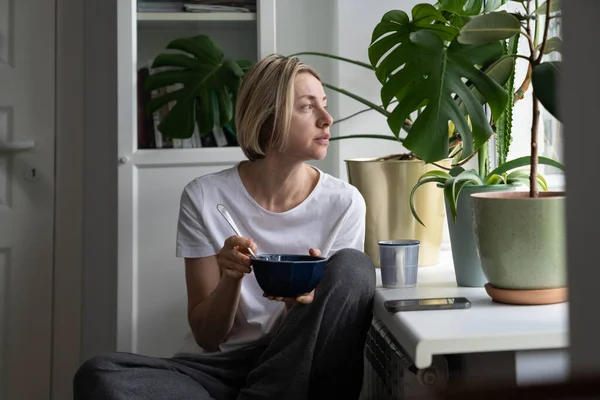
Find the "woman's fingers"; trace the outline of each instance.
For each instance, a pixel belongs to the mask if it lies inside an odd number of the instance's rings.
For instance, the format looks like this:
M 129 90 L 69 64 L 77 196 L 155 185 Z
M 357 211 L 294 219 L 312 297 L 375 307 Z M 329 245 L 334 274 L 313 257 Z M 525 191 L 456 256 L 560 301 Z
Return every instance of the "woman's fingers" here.
M 247 248 L 252 246 L 255 245 L 251 239 L 239 236 L 234 235 L 226 239 L 224 246 L 225 247 L 230 248 L 232 249 L 236 247 Z
M 227 238 L 222 249 L 221 250 L 218 255 L 218 259 L 221 269 L 231 270 L 235 276 L 239 276 L 237 274 L 246 274 L 251 272 L 251 260 L 247 254 L 249 254 L 247 248 L 250 246 L 256 246 L 251 239 L 238 236 L 232 236 Z
M 311 304 L 314 299 L 314 290 L 309 293 L 304 295 L 299 296 L 294 300 L 297 302 L 303 304 Z
M 263 296 L 267 297 L 270 300 L 278 301 L 282 301 L 288 304 L 292 304 L 296 302 L 298 303 L 305 304 L 311 304 L 314 299 L 314 290 L 309 293 L 293 298 L 287 297 L 269 296 L 263 293 Z
M 319 249 L 311 248 L 309 250 L 309 255 L 313 256 L 314 257 L 321 257 L 321 251 Z

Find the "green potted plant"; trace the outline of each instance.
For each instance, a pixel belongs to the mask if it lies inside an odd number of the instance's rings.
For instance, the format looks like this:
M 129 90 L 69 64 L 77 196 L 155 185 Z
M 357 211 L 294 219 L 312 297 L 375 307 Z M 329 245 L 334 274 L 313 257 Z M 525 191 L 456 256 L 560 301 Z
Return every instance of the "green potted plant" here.
M 520 170 L 510 171 L 529 164 L 530 158 L 526 156 L 506 163 L 506 156 L 510 143 L 511 113 L 514 102 L 513 96 L 514 70 L 518 37 L 503 43 L 502 40 L 515 35 L 499 36 L 487 41 L 460 42 L 468 27 L 473 25 L 478 18 L 491 14 L 505 24 L 504 29 L 518 30 L 522 22 L 516 16 L 495 10 L 508 1 L 441 1 L 435 7 L 429 4 L 417 4 L 412 11 L 412 20 L 405 12 L 396 10 L 386 13 L 374 31 L 369 53 L 370 59 L 382 84 L 382 99 L 385 105 L 395 98 L 397 103 L 388 121 L 393 131 L 397 133 L 398 123 L 409 113 L 419 112 L 408 135 L 402 143 L 425 161 L 433 162 L 444 157 L 454 148 L 453 155 L 460 160 L 449 172 L 433 171 L 423 175 L 411 193 L 411 199 L 422 185 L 435 182 L 444 189 L 457 283 L 462 286 L 482 286 L 486 282 L 476 250 L 470 210 L 470 194 L 477 192 L 511 190 L 516 183 L 529 181 L 528 174 Z M 498 167 L 491 172 L 487 143 L 495 132 L 498 145 Z M 477 154 L 479 170 L 465 170 L 461 165 Z M 540 162 L 558 167 L 563 167 L 552 159 L 540 158 Z M 487 28 L 471 30 L 472 35 L 487 35 Z M 536 171 L 536 177 L 544 189 L 547 184 Z M 487 116 L 482 105 L 487 105 L 492 117 Z M 415 209 L 412 214 L 422 223 Z
M 544 54 L 556 50 L 560 38 L 548 38 L 549 26 L 552 19 L 560 17 L 559 0 L 548 0 L 541 5 L 536 1 L 528 0 L 521 2 L 525 11 L 525 23 L 513 15 L 503 15 L 500 21 L 498 12 L 476 18 L 462 28 L 459 40 L 465 43 L 481 43 L 500 38 L 508 38 L 517 34 L 526 37 L 530 54 L 522 56 L 528 60 L 531 72 L 533 104 L 532 109 L 530 168 L 530 191 L 526 192 L 476 194 L 472 196 L 473 204 L 474 226 L 478 251 L 481 256 L 483 270 L 488 281 L 486 289 L 491 297 L 498 301 L 516 304 L 546 304 L 567 300 L 566 281 L 565 204 L 566 198 L 565 192 L 539 192 L 536 178 L 539 162 L 538 147 L 540 104 L 555 117 L 559 119 L 557 104 L 557 87 L 559 79 L 560 61 L 543 61 Z M 479 32 L 483 25 L 490 34 L 482 35 Z M 508 30 L 510 26 L 514 26 L 512 33 Z

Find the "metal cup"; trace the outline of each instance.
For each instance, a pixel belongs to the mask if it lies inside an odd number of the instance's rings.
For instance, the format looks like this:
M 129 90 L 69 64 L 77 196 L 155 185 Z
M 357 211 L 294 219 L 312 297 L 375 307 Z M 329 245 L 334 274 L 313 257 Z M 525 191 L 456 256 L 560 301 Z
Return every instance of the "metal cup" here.
M 378 242 L 380 257 L 380 266 L 382 282 L 383 287 L 390 288 L 394 288 L 415 287 L 417 282 L 419 246 L 420 242 L 417 240 L 387 240 Z

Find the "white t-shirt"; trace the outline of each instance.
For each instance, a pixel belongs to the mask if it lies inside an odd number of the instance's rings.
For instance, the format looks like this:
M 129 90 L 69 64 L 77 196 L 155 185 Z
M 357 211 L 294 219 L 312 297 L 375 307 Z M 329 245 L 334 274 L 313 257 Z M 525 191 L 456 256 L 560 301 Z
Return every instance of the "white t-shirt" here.
M 318 183 L 312 192 L 300 205 L 286 212 L 278 213 L 267 211 L 252 198 L 241 181 L 238 170 L 238 165 L 226 170 L 196 178 L 185 187 L 182 193 L 177 233 L 176 256 L 190 258 L 212 256 L 219 252 L 227 238 L 235 234 L 216 208 L 218 204 L 224 204 L 239 228 L 241 235 L 250 238 L 257 244 L 258 254 L 275 253 L 308 254 L 309 248 L 320 249 L 323 256 L 328 257 L 340 249 L 351 248 L 363 251 L 364 245 L 366 207 L 363 197 L 355 187 L 317 169 L 320 175 Z M 243 277 L 240 298 L 233 325 L 228 337 L 220 346 L 220 351 L 224 352 L 254 344 L 275 329 L 286 313 L 283 302 L 272 301 L 264 297 L 253 273 Z M 205 352 L 196 343 L 190 330 L 180 353 L 197 354 Z

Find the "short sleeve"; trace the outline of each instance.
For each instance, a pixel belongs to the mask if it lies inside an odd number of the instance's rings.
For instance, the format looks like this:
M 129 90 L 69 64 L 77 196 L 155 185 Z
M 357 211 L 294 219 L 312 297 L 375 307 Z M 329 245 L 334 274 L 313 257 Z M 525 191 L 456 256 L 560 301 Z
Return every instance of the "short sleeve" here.
M 179 215 L 177 227 L 176 244 L 176 256 L 193 258 L 210 256 L 216 254 L 209 235 L 202 218 L 202 212 L 203 195 L 201 187 L 197 182 L 192 182 L 186 186 L 181 195 Z
M 366 223 L 366 204 L 361 194 L 355 189 L 353 192 L 352 201 L 347 210 L 343 223 L 338 232 L 338 234 L 330 251 L 330 255 L 344 248 L 352 248 L 360 251 L 364 251 L 364 246 Z

